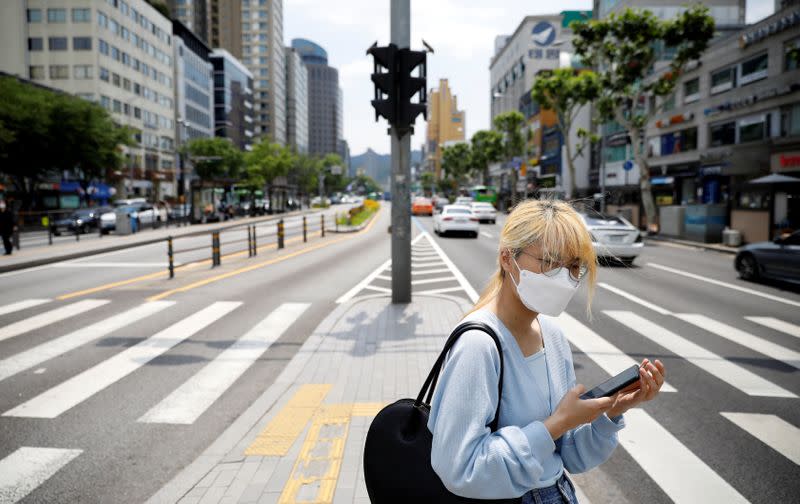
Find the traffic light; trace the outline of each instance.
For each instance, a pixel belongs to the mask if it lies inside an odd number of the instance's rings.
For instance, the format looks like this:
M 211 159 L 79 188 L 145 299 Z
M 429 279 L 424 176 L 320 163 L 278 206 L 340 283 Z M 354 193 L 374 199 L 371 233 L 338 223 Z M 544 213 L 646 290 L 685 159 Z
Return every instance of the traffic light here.
M 413 51 L 409 49 L 400 49 L 397 54 L 398 64 L 398 111 L 395 126 L 401 130 L 412 130 L 417 116 L 421 113 L 427 119 L 426 86 L 426 51 Z M 415 102 L 411 100 L 419 93 L 419 100 Z M 412 75 L 415 69 L 419 69 L 417 76 Z
M 381 115 L 393 126 L 397 118 L 397 88 L 396 84 L 397 76 L 396 57 L 398 49 L 396 45 L 392 44 L 381 48 L 374 45 L 366 52 L 374 57 L 374 72 L 370 77 L 375 86 L 374 93 L 374 99 L 370 102 L 375 109 L 376 122 Z

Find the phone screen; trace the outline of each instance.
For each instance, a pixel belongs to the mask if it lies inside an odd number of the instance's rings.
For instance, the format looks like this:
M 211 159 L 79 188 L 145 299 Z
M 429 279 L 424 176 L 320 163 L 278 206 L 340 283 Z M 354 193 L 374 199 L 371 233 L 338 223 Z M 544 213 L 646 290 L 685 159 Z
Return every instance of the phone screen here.
M 581 399 L 591 399 L 610 396 L 639 380 L 639 365 L 634 365 L 621 373 L 581 395 Z

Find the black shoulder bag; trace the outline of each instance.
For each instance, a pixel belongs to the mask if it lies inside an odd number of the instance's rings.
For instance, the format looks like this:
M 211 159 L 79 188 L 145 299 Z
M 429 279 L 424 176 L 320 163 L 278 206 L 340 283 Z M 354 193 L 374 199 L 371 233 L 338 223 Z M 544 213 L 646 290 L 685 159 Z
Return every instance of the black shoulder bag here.
M 491 327 L 481 322 L 467 322 L 458 326 L 449 337 L 442 351 L 424 383 L 416 400 L 408 398 L 398 400 L 382 409 L 372 421 L 366 439 L 364 451 L 364 474 L 369 497 L 373 504 L 400 502 L 427 503 L 499 503 L 507 504 L 520 502 L 520 498 L 497 500 L 470 499 L 458 496 L 447 490 L 431 466 L 432 435 L 427 427 L 431 402 L 441 369 L 448 352 L 462 334 L 471 330 L 480 330 L 492 337 L 500 356 L 500 366 L 498 404 L 493 421 L 488 425 L 493 433 L 498 428 L 500 401 L 502 394 L 503 372 L 503 353 L 499 339 Z

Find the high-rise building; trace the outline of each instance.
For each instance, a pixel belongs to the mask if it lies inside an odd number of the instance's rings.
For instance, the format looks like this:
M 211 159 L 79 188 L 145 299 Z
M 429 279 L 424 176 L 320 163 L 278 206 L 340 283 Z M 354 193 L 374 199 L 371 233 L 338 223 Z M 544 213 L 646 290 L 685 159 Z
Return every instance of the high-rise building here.
M 339 142 L 339 148 L 338 153 L 342 161 L 343 173 L 348 176 L 353 176 L 351 165 L 351 155 L 349 145 L 345 139 L 341 139 Z
M 293 39 L 292 46 L 299 53 L 308 70 L 308 96 L 309 153 L 322 156 L 327 154 L 339 152 L 339 142 L 342 138 L 342 94 L 339 86 L 338 69 L 329 66 L 327 52 L 319 45 L 309 40 L 303 39 Z
M 208 0 L 167 0 L 167 4 L 169 8 L 173 18 L 179 21 L 188 28 L 199 38 L 204 42 L 208 44 L 208 17 L 207 8 Z
M 210 56 L 214 71 L 214 128 L 216 136 L 230 139 L 235 145 L 244 150 L 250 150 L 253 142 L 254 131 L 253 120 L 253 74 L 229 53 L 223 49 L 215 49 Z
M 308 153 L 309 143 L 308 116 L 308 71 L 299 54 L 296 50 L 290 47 L 286 47 L 286 98 L 287 144 L 299 153 Z
M 84 0 L 79 3 L 67 0 L 29 0 L 0 2 L 0 70 L 36 81 L 98 103 L 108 110 L 114 122 L 134 128 L 136 145 L 121 148 L 126 158 L 123 183 L 125 192 L 159 199 L 175 194 L 175 142 L 172 23 L 144 0 L 110 2 L 103 0 Z
M 426 139 L 426 153 L 425 166 L 427 170 L 433 172 L 438 180 L 442 177 L 441 170 L 442 149 L 447 142 L 457 142 L 465 140 L 465 112 L 458 110 L 457 97 L 451 93 L 447 79 L 440 79 L 439 88 L 431 90 L 428 99 L 428 117 Z
M 676 2 L 672 0 L 594 0 L 594 11 L 597 17 L 602 19 L 613 13 L 619 13 L 628 8 L 647 10 L 651 12 L 660 19 L 673 19 L 680 12 L 686 8 L 686 2 Z M 687 3 L 700 3 L 709 8 L 709 13 L 714 19 L 717 32 L 736 32 L 745 25 L 746 5 L 746 0 L 704 0 L 700 2 L 695 0 Z

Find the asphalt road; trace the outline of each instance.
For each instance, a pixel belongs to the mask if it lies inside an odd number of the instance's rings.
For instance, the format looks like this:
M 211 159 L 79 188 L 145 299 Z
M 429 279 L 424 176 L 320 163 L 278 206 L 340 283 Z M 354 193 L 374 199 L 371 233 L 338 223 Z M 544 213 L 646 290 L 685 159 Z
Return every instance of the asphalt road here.
M 248 259 L 246 242 L 230 243 L 246 238 L 246 231 L 223 235 L 222 254 L 244 249 L 238 257 L 223 257 L 222 266 L 212 270 L 206 262 L 189 269 L 178 269 L 174 281 L 161 274 L 128 284 L 84 294 L 79 291 L 165 270 L 165 246 L 154 245 L 92 257 L 66 264 L 0 275 L 0 459 L 10 471 L 34 460 L 42 481 L 27 477 L 25 484 L 34 488 L 21 502 L 142 502 L 206 449 L 274 380 L 316 326 L 334 308 L 335 300 L 389 256 L 388 207 L 369 231 L 361 234 L 328 234 L 324 239 L 313 235 L 304 245 L 300 226 L 287 220 L 287 248 L 279 253 L 269 242 L 277 238 L 265 229 L 258 257 Z M 177 241 L 176 249 L 204 246 L 204 250 L 178 254 L 177 260 L 184 263 L 209 257 L 209 237 Z M 257 339 L 262 334 L 280 334 L 274 343 Z M 0 502 L 14 502 L 14 496 L 0 495 Z M 48 479 L 48 469 L 63 467 Z M 272 329 L 249 332 L 258 325 Z M 157 303 L 144 303 L 155 296 L 161 296 Z M 61 301 L 58 296 L 80 294 Z M 27 307 L 13 304 L 28 301 Z

